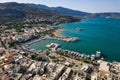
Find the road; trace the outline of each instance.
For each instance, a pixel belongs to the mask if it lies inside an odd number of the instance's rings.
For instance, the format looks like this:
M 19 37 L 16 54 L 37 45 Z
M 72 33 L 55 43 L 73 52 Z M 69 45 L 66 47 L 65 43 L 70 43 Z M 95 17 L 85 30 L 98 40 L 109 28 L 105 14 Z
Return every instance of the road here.
M 7 49 L 7 47 L 1 39 L 0 41 L 1 43 L 4 48 Z

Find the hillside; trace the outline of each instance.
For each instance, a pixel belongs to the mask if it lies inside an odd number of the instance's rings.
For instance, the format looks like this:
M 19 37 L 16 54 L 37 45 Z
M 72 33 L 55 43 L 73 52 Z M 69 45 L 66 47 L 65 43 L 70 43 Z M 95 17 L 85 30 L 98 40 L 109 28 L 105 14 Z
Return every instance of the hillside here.
M 37 4 L 27 4 L 30 6 L 34 6 L 35 7 L 44 9 L 54 11 L 60 12 L 60 13 L 72 16 L 78 16 L 82 18 L 88 18 L 101 17 L 107 17 L 116 18 L 120 18 L 120 13 L 114 13 L 116 12 L 112 13 L 114 12 L 102 13 L 96 13 L 92 14 L 94 13 L 89 13 L 81 11 L 69 9 L 70 8 L 58 7 L 49 7 L 45 5 Z
M 52 11 L 39 8 L 27 5 L 28 4 L 23 4 L 12 2 L 8 2 L 10 3 L 0 3 L 0 21 L 4 20 L 8 20 L 23 19 L 38 19 L 43 18 L 47 19 L 58 20 L 58 21 L 64 17 L 64 20 L 72 21 L 70 20 L 74 21 L 72 20 L 77 20 L 79 19 L 71 16 L 68 16 L 55 11 Z
M 83 16 L 81 17 L 89 15 L 90 13 L 80 11 L 76 10 L 74 10 L 62 7 L 49 7 L 45 5 L 39 4 L 27 4 L 30 6 L 34 6 L 35 7 L 44 9 L 54 11 L 60 12 L 60 13 L 72 16 Z
M 80 11 L 70 9 L 62 7 L 49 7 L 45 5 L 37 4 L 39 5 L 35 4 L 28 4 L 20 3 L 11 2 L 7 3 L 0 3 L 0 21 L 12 20 L 21 19 L 21 20 L 26 19 L 41 19 L 41 18 L 54 21 L 63 22 L 68 22 L 79 21 L 81 17 L 82 18 L 86 18 L 101 17 L 105 17 L 120 18 L 120 13 L 93 13 L 95 14 L 91 13 L 88 13 Z
M 52 10 L 58 11 L 58 12 L 69 15 L 74 16 L 86 16 L 90 14 L 90 13 L 83 12 L 81 11 L 74 10 L 62 7 L 52 7 Z

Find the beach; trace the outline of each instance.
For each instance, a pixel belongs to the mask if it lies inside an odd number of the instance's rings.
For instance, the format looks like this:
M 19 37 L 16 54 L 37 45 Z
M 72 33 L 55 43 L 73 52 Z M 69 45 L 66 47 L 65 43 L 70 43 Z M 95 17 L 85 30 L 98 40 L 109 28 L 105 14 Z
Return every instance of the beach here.
M 65 29 L 58 29 L 54 32 L 52 33 L 57 37 L 63 37 L 61 34 L 61 32 Z

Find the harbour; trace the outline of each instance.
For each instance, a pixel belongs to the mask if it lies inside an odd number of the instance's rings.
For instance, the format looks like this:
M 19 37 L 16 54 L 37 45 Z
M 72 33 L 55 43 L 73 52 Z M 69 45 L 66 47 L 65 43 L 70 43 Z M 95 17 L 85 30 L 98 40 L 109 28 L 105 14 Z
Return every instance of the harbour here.
M 118 40 L 120 40 L 117 38 L 120 38 L 119 33 L 119 31 L 118 31 L 120 27 L 116 24 L 119 24 L 119 19 L 110 19 L 99 18 L 95 19 L 83 20 L 82 22 L 67 24 L 62 24 L 58 26 L 61 26 L 63 29 L 61 32 L 59 32 L 62 36 L 75 37 L 81 39 L 78 41 L 72 42 L 68 42 L 60 40 L 59 40 L 56 38 L 48 39 L 39 41 L 36 43 L 34 43 L 28 47 L 33 48 L 36 50 L 42 50 L 40 49 L 44 50 L 46 49 L 45 45 L 52 43 L 56 43 L 61 44 L 61 48 L 65 50 L 67 49 L 68 50 L 74 51 L 85 54 L 89 55 L 93 54 L 97 51 L 101 51 L 105 56 L 105 60 L 110 61 L 120 61 L 119 58 L 120 55 L 119 54 L 120 50 L 119 52 L 119 44 L 120 44 Z M 66 29 L 64 30 L 64 28 L 68 27 L 70 28 L 77 27 L 80 26 L 78 27 L 83 28 L 86 30 L 80 31 Z M 96 19 L 96 23 L 93 22 L 92 26 L 91 24 L 90 26 L 89 20 L 90 22 L 95 21 Z M 99 22 L 99 21 L 103 21 L 102 24 L 100 23 Z M 99 26 L 95 24 L 100 24 Z M 114 27 L 116 27 L 117 28 L 112 28 Z M 108 29 L 107 31 L 105 30 Z M 112 37 L 109 36 L 111 35 Z M 113 24 L 112 22 L 113 20 Z M 112 27 L 111 25 L 112 23 Z M 104 36 L 103 34 L 104 32 Z M 112 29 L 112 32 L 111 30 Z

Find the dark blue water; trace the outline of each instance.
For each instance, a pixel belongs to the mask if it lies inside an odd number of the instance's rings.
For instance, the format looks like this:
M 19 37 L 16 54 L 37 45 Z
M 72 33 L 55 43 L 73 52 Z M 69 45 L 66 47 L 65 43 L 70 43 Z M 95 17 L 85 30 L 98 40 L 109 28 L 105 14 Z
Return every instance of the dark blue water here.
M 75 51 L 86 54 L 92 54 L 96 52 L 98 50 L 100 50 L 105 56 L 105 60 L 110 61 L 120 61 L 120 19 L 116 19 L 108 18 L 110 19 L 102 18 L 94 18 L 92 19 L 85 19 L 79 22 L 73 23 L 62 24 L 58 25 L 61 27 L 68 28 L 68 29 L 63 31 L 61 34 L 67 36 L 76 37 L 80 38 L 80 41 L 74 42 L 67 42 L 55 40 L 49 40 L 49 39 L 38 42 L 31 45 L 29 46 L 32 48 L 34 48 L 38 50 L 39 49 L 45 48 L 45 45 L 51 42 L 54 42 L 62 44 L 62 46 L 60 46 L 64 49 L 67 49 Z M 85 29 L 81 31 L 71 30 L 72 27 L 72 29 L 75 28 L 80 28 Z M 41 46 L 41 47 L 39 46 L 40 44 Z

